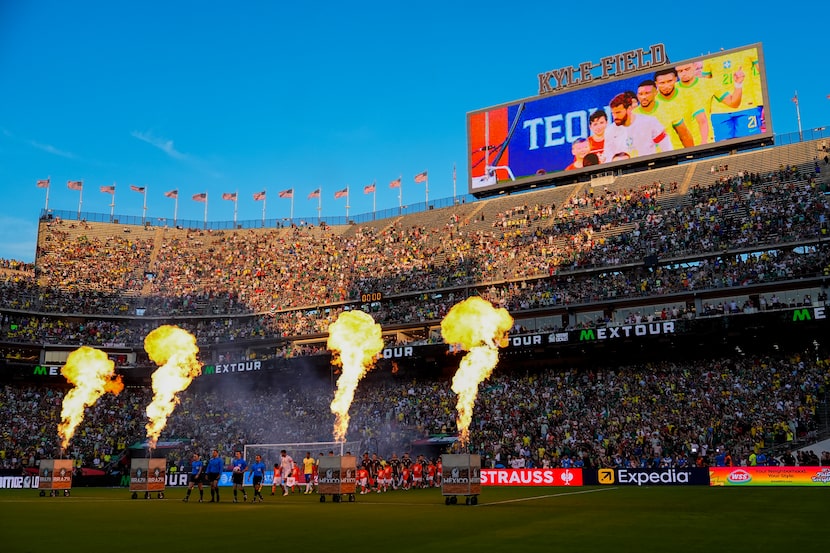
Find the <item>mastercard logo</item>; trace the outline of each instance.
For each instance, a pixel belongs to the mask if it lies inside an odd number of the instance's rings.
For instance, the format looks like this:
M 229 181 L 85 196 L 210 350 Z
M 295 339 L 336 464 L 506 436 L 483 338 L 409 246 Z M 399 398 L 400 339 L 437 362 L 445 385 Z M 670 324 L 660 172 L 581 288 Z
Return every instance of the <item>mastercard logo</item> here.
M 745 470 L 740 469 L 734 471 L 730 473 L 727 479 L 730 482 L 736 484 L 741 484 L 750 482 L 752 479 L 751 475 Z

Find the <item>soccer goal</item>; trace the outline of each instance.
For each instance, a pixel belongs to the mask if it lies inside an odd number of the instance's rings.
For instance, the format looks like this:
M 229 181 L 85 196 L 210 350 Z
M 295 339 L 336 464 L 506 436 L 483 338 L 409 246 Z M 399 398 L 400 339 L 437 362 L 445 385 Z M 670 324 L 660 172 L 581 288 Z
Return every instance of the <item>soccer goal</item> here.
M 347 453 L 358 457 L 362 454 L 360 449 L 362 441 L 358 441 L 332 442 L 279 443 L 267 444 L 249 444 L 244 446 L 243 455 L 249 464 L 254 461 L 254 456 L 258 454 L 262 456 L 263 461 L 269 469 L 276 463 L 279 463 L 281 450 L 286 450 L 287 455 L 291 456 L 295 463 L 299 464 L 309 451 L 315 460 L 321 452 L 326 457 L 331 451 L 336 455 L 341 456 Z

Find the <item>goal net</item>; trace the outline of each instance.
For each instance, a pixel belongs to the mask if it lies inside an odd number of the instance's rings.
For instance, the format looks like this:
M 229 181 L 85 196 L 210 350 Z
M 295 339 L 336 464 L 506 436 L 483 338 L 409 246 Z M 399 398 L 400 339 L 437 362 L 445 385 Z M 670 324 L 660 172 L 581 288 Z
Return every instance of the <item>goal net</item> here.
M 349 453 L 360 458 L 362 453 L 360 449 L 362 441 L 331 442 L 280 443 L 266 444 L 245 444 L 243 453 L 244 457 L 249 464 L 253 462 L 255 455 L 261 455 L 262 459 L 269 471 L 275 464 L 280 462 L 281 451 L 285 450 L 295 463 L 301 466 L 301 461 L 309 452 L 316 460 L 321 453 L 326 456 L 332 451 L 334 455 L 341 456 Z

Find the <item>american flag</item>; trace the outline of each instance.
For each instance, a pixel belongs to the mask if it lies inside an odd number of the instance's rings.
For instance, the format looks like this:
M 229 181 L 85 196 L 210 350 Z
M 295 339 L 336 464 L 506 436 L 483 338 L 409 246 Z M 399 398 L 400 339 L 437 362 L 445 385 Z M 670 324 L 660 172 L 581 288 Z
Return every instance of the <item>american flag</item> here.
M 254 193 L 253 196 L 254 201 L 264 201 L 266 198 L 266 191 L 261 191 L 263 192 Z
M 308 196 L 308 199 L 319 198 L 320 198 L 321 194 L 321 189 L 319 188 L 310 193 Z
M 81 191 L 83 187 L 83 185 L 82 181 L 69 181 L 68 180 L 67 185 L 69 189 L 74 190 Z
M 334 197 L 336 199 L 340 198 L 345 197 L 348 195 L 348 187 L 341 190 L 335 192 Z
M 390 188 L 400 188 L 401 186 L 401 178 L 398 178 L 398 179 L 391 181 L 389 185 Z
M 115 186 L 113 185 L 109 185 L 105 186 L 101 186 L 99 190 L 103 193 L 113 194 L 114 196 L 115 190 Z
M 41 179 L 43 180 L 38 180 L 35 185 L 39 188 L 48 188 L 50 184 L 50 180 L 48 179 Z
M 223 200 L 236 201 L 237 199 L 237 193 L 224 193 L 222 194 L 222 198 Z
M 200 193 L 192 195 L 192 198 L 194 201 L 206 203 L 207 201 L 207 193 Z
M 175 189 L 164 193 L 165 197 L 176 199 L 178 198 L 178 191 L 179 190 Z
M 133 185 L 130 185 L 130 190 L 144 194 L 146 190 L 146 187 L 141 187 Z
M 791 99 L 791 101 L 798 105 L 798 97 L 796 93 Z
M 375 193 L 376 189 L 376 187 L 375 183 L 370 184 L 372 185 L 368 185 L 363 188 L 364 194 L 368 194 Z
M 278 193 L 279 198 L 293 198 L 294 194 L 293 188 L 281 191 Z
M 418 174 L 414 176 L 414 182 L 419 183 L 423 183 L 427 181 L 427 174 L 428 176 L 427 170 L 423 172 Z

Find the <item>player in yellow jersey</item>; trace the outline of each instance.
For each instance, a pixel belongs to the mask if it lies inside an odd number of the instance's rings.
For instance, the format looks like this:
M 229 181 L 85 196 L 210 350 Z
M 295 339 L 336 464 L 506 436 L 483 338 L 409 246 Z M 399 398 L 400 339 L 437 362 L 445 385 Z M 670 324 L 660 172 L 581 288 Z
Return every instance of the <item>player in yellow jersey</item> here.
M 679 81 L 677 87 L 688 101 L 689 115 L 692 121 L 690 128 L 695 145 L 714 143 L 714 136 L 711 123 L 711 105 L 713 98 L 712 80 L 698 75 L 699 66 L 693 63 L 676 66 Z
M 759 134 L 764 131 L 764 119 L 760 69 L 757 51 L 755 47 L 712 58 L 704 68 L 704 74 L 710 74 L 712 92 L 711 101 L 711 120 L 715 138 L 717 141 Z
M 667 130 L 670 128 L 674 129 L 674 136 L 671 136 L 675 149 L 694 146 L 693 137 L 689 129 L 691 108 L 690 107 L 690 98 L 684 96 L 677 87 L 678 77 L 674 68 L 667 68 L 655 71 L 654 82 L 657 90 L 656 99 L 658 103 L 657 114 L 662 112 L 662 116 L 657 116 L 671 121 L 671 127 L 666 126 Z
M 664 103 L 658 99 L 658 90 L 654 81 L 649 79 L 641 82 L 638 86 L 636 95 L 639 106 L 634 109 L 635 113 L 656 117 L 666 130 L 674 149 L 678 149 L 692 145 L 692 139 L 682 114 L 675 108 L 680 105 L 676 102 L 671 101 Z

